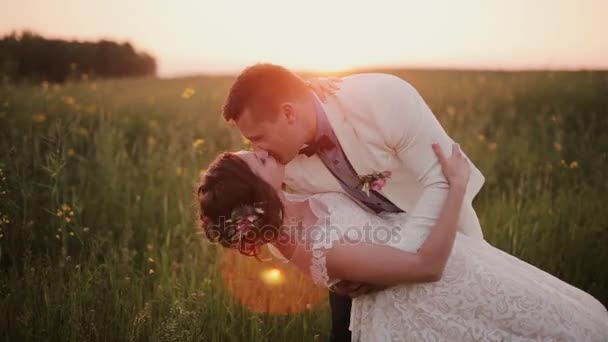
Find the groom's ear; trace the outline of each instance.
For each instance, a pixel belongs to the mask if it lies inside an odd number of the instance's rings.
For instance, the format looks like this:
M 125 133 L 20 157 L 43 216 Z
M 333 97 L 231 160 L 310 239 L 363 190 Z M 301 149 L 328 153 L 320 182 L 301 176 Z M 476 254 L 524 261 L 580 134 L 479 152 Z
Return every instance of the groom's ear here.
M 293 104 L 289 102 L 282 102 L 280 106 L 280 115 L 284 116 L 287 120 L 287 122 L 291 124 L 295 122 L 296 120 L 296 116 Z

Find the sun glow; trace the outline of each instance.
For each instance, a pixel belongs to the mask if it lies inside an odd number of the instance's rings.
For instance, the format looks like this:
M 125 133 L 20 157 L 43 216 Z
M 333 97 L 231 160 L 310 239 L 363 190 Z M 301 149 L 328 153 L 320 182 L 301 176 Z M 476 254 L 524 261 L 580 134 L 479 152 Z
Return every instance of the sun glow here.
M 431 1 L 395 0 L 381 0 L 369 2 L 311 0 L 298 2 L 281 0 L 251 1 L 230 0 L 222 1 L 177 0 L 173 2 L 127 1 L 111 0 L 94 2 L 67 0 L 48 1 L 36 0 L 11 1 L 1 12 L 0 32 L 29 29 L 51 37 L 94 39 L 130 40 L 135 46 L 157 56 L 160 75 L 177 75 L 197 72 L 232 73 L 256 62 L 273 62 L 293 69 L 326 71 L 371 66 L 469 67 L 486 68 L 547 68 L 608 67 L 608 44 L 604 33 L 608 31 L 608 22 L 604 17 L 608 10 L 608 1 L 594 0 L 492 0 Z
M 240 304 L 255 312 L 274 314 L 287 314 L 311 310 L 316 304 L 327 301 L 327 289 L 314 285 L 311 280 L 291 263 L 286 263 L 274 257 L 267 249 L 263 249 L 259 259 L 266 261 L 262 262 L 252 257 L 246 257 L 233 250 L 227 250 L 222 254 L 221 269 L 222 280 L 225 287 Z
M 270 268 L 272 269 L 265 270 L 261 273 L 261 277 L 264 282 L 269 285 L 275 285 L 283 283 L 284 279 L 283 275 L 279 269 L 275 268 Z

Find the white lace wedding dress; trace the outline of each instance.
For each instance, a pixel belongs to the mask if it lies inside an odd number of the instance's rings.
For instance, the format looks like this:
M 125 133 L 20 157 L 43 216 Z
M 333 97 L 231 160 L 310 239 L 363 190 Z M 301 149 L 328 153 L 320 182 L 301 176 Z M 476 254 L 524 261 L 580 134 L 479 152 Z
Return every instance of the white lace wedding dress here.
M 494 247 L 482 240 L 472 239 L 458 232 L 451 255 L 441 280 L 433 283 L 400 285 L 375 293 L 355 298 L 352 303 L 350 328 L 354 341 L 577 341 L 608 341 L 608 314 L 604 306 L 592 296 L 525 262 Z M 408 218 L 406 213 L 377 216 L 361 208 L 343 193 L 326 193 L 309 196 L 312 209 L 320 219 L 312 229 L 320 230 L 311 245 L 313 256 L 311 274 L 316 283 L 328 286 L 337 280 L 328 277 L 325 265 L 325 251 L 345 235 L 352 235 L 354 227 L 361 227 L 368 223 L 374 230 L 378 227 L 403 227 Z M 410 252 L 415 252 L 429 234 L 427 230 L 401 229 L 393 232 L 389 245 Z M 385 244 L 387 238 L 378 236 Z

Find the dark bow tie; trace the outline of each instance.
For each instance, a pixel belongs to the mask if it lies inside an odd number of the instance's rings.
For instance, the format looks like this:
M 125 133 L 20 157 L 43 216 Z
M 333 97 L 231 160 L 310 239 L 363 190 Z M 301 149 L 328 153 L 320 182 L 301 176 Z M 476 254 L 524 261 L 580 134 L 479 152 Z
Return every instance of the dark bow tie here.
M 312 143 L 301 149 L 300 148 L 299 154 L 304 154 L 309 157 L 321 151 L 335 147 L 334 142 L 326 135 L 322 135 L 319 139 Z

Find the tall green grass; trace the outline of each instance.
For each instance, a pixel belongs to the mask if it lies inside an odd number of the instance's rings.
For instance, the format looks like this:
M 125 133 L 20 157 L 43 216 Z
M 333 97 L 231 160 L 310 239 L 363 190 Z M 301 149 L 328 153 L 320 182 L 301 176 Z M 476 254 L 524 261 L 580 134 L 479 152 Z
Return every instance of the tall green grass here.
M 249 312 L 225 287 L 220 276 L 221 249 L 207 243 L 196 232 L 193 187 L 198 175 L 219 151 L 246 148 L 237 131 L 224 123 L 220 115 L 221 104 L 231 82 L 231 77 L 201 77 L 165 80 L 150 79 L 90 81 L 60 85 L 0 85 L 0 335 L 5 341 L 28 340 L 118 340 L 209 341 L 326 340 L 329 327 L 328 304 L 323 302 L 295 315 L 271 315 Z M 555 72 L 509 73 L 389 70 L 416 86 L 446 128 L 486 176 L 486 184 L 474 203 L 488 242 L 587 291 L 608 305 L 608 276 L 604 264 L 608 259 L 608 183 L 604 177 L 608 167 L 608 72 Z

